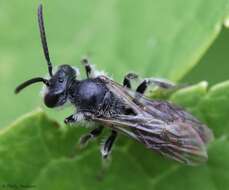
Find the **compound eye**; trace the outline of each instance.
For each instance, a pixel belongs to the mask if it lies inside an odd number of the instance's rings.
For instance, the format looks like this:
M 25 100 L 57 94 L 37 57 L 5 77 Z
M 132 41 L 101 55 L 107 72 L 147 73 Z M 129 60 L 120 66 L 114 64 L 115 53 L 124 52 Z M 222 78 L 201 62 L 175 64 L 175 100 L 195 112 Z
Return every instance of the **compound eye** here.
M 47 107 L 52 108 L 57 106 L 59 98 L 59 96 L 54 94 L 46 94 L 44 97 L 44 102 Z

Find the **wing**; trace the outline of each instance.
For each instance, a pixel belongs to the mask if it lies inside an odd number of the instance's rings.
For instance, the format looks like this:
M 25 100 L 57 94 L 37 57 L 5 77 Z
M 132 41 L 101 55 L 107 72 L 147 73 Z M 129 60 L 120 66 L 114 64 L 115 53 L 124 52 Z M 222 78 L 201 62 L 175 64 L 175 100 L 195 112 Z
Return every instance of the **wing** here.
M 105 124 L 112 125 L 117 130 L 133 138 L 139 142 L 144 144 L 148 148 L 153 150 L 161 154 L 170 158 L 189 165 L 196 165 L 203 162 L 207 161 L 207 152 L 206 147 L 204 143 L 196 131 L 190 126 L 185 123 L 179 123 L 167 124 L 151 118 L 141 118 L 133 116 L 122 115 L 118 115 L 114 118 L 96 118 L 93 120 L 101 122 Z
M 117 130 L 133 138 L 139 142 L 142 143 L 148 148 L 177 161 L 191 165 L 195 165 L 207 161 L 207 150 L 206 145 L 213 137 L 211 130 L 205 125 L 200 122 L 194 117 L 183 109 L 164 101 L 155 101 L 142 97 L 137 101 L 135 101 L 135 93 L 124 88 L 113 81 L 103 77 L 108 88 L 118 97 L 120 97 L 125 105 L 134 111 L 135 115 L 123 115 L 119 114 L 108 118 L 106 117 L 94 118 L 95 121 L 102 122 L 108 126 L 112 125 Z

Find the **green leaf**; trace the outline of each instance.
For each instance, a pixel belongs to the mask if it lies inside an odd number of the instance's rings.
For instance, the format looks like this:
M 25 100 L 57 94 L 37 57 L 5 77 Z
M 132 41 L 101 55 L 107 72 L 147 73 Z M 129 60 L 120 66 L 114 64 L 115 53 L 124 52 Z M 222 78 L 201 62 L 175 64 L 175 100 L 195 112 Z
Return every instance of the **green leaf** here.
M 188 189 L 186 190 L 197 189 L 199 190 L 204 189 L 209 189 L 216 190 L 214 189 L 223 190 L 229 184 L 228 181 L 229 177 L 228 176 L 228 172 L 229 165 L 227 161 L 229 157 L 229 151 L 228 153 L 229 144 L 228 139 L 217 139 L 209 148 L 209 161 L 205 166 L 193 168 L 188 167 L 178 167 L 177 170 L 173 171 L 168 175 L 161 180 L 156 184 L 155 189 L 169 189 L 173 190 L 178 189 Z M 225 155 L 222 157 L 219 155 Z
M 203 98 L 198 107 L 199 107 L 199 111 L 203 113 L 204 118 L 203 119 L 212 126 L 214 127 L 214 132 L 216 136 L 219 136 L 224 134 L 227 135 L 229 134 L 229 122 L 228 118 L 229 108 L 228 104 L 229 96 L 229 81 L 225 81 L 227 82 L 220 83 L 216 85 L 211 88 L 210 89 L 207 95 Z
M 229 98 L 229 81 L 226 81 L 215 85 L 208 89 L 206 88 L 208 87 L 206 82 L 202 82 L 196 85 L 185 88 L 175 93 L 170 97 L 171 101 L 183 106 L 197 116 L 204 122 L 208 124 L 209 126 L 213 128 L 215 136 L 228 135 L 229 133 L 229 123 L 228 118 L 229 108 L 228 104 Z
M 203 114 L 201 110 L 200 110 L 198 106 L 200 102 L 207 93 L 208 83 L 207 84 L 206 80 L 195 85 L 190 86 L 186 88 L 184 88 L 178 91 L 171 95 L 170 100 L 175 103 L 185 108 L 190 112 L 197 116 L 198 116 L 199 120 L 200 118 L 202 121 L 206 121 L 204 120 L 203 119 Z
M 229 48 L 229 32 L 228 28 L 224 27 L 220 34 L 212 45 L 206 53 L 201 59 L 196 67 L 195 67 L 183 77 L 181 83 L 196 83 L 200 81 L 205 80 L 211 85 L 218 83 L 222 81 L 228 80 L 229 72 L 228 74 L 229 66 L 228 62 L 229 58 L 228 50 Z M 227 22 L 229 21 L 228 19 Z
M 227 12 L 228 0 L 195 0 L 189 1 L 177 0 L 169 1 L 145 0 L 141 1 L 135 0 L 99 0 L 95 1 L 91 0 L 69 0 L 68 3 L 61 1 L 54 2 L 50 1 L 44 1 L 44 14 L 50 53 L 52 61 L 56 65 L 64 63 L 79 66 L 80 59 L 86 54 L 90 56 L 93 63 L 113 77 L 120 80 L 127 72 L 131 71 L 139 73 L 143 77 L 155 76 L 168 78 L 175 81 L 178 80 L 195 65 L 220 32 L 221 26 Z M 2 92 L 0 96 L 0 107 L 7 108 L 10 112 L 1 111 L 0 127 L 4 125 L 10 121 L 16 118 L 21 114 L 33 109 L 41 104 L 41 100 L 38 95 L 38 87 L 31 87 L 23 92 L 19 97 L 13 96 L 13 90 L 20 82 L 32 77 L 43 75 L 48 71 L 42 53 L 38 31 L 36 14 L 38 3 L 37 1 L 24 1 L 23 4 L 18 1 L 10 1 L 2 0 L 0 8 L 0 22 L 1 26 L 0 45 L 1 58 L 0 59 L 0 84 Z M 60 118 L 64 117 L 63 112 L 53 115 L 54 118 Z
M 207 92 L 208 83 L 204 81 L 199 83 L 198 84 L 187 87 L 180 90 L 179 90 L 173 94 L 172 95 L 170 98 L 171 101 L 176 103 L 185 107 L 188 107 L 189 109 L 192 107 L 196 107 L 196 106 L 203 97 L 204 96 L 208 93 Z
M 64 159 L 52 162 L 41 174 L 36 182 L 38 189 L 50 190 L 65 189 L 72 190 L 76 188 L 79 189 L 104 189 L 118 189 L 137 190 L 141 188 L 146 190 L 167 189 L 175 190 L 180 189 L 185 189 L 190 190 L 194 189 L 198 190 L 207 189 L 214 190 L 216 189 L 221 190 L 225 190 L 225 185 L 229 185 L 228 181 L 229 179 L 228 172 L 229 166 L 228 162 L 229 156 L 228 147 L 229 149 L 229 142 L 225 139 L 219 139 L 213 143 L 209 149 L 209 162 L 205 165 L 198 167 L 191 167 L 179 165 L 172 165 L 162 172 L 153 169 L 161 166 L 163 169 L 163 161 L 159 163 L 155 161 L 155 157 L 150 156 L 151 161 L 147 168 L 143 167 L 144 161 L 150 159 L 147 158 L 148 154 L 141 154 L 141 159 L 137 159 L 134 157 L 137 153 L 133 155 L 126 152 L 115 150 L 111 167 L 106 172 L 102 172 L 100 164 L 101 161 L 95 156 L 96 152 L 93 151 L 81 158 L 70 161 L 66 159 Z M 142 153 L 146 153 L 147 150 L 142 152 Z M 149 172 L 146 170 L 152 170 Z
M 30 185 L 44 167 L 46 167 L 49 162 L 61 157 L 72 157 L 73 153 L 77 154 L 76 144 L 80 134 L 80 130 L 75 131 L 77 128 L 72 128 L 67 130 L 63 127 L 61 128 L 56 122 L 52 121 L 45 116 L 43 112 L 39 111 L 30 114 L 23 117 L 17 121 L 9 127 L 1 130 L 0 137 L 0 166 L 1 170 L 0 177 L 0 182 L 6 184 L 21 184 Z
M 45 167 L 52 157 L 48 151 L 41 137 L 41 133 L 42 127 L 49 127 L 55 125 L 57 125 L 47 120 L 44 120 L 42 115 L 38 113 L 34 116 L 26 116 L 22 118 L 15 123 L 11 126 L 1 131 L 0 144 L 0 153 L 1 157 L 0 166 L 1 170 L 0 179 L 1 183 L 8 184 L 30 184 L 35 178 L 39 173 L 43 167 Z M 29 174 L 32 172 L 33 175 Z

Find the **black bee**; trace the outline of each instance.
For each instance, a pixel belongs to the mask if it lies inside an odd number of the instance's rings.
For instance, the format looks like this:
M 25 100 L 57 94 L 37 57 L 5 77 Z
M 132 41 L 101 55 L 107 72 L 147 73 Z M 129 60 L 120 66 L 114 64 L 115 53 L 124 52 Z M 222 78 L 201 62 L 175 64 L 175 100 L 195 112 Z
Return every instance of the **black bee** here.
M 91 139 L 97 137 L 102 131 L 104 126 L 111 128 L 111 133 L 103 145 L 101 149 L 102 156 L 105 158 L 110 154 L 113 144 L 119 132 L 125 134 L 130 137 L 143 144 L 149 149 L 151 149 L 161 154 L 185 164 L 194 165 L 201 163 L 207 160 L 207 153 L 206 146 L 213 136 L 211 130 L 205 125 L 200 122 L 194 117 L 183 109 L 164 101 L 152 100 L 145 97 L 144 94 L 150 84 L 154 84 L 164 88 L 168 88 L 173 87 L 173 84 L 163 81 L 151 79 L 146 79 L 141 82 L 135 91 L 131 90 L 131 81 L 137 78 L 136 74 L 130 73 L 125 76 L 123 81 L 123 85 L 118 84 L 104 75 L 99 75 L 85 58 L 82 62 L 85 67 L 87 79 L 81 80 L 77 80 L 77 70 L 69 65 L 60 65 L 55 73 L 53 73 L 46 39 L 42 9 L 42 4 L 38 8 L 38 20 L 41 39 L 50 77 L 49 79 L 39 77 L 31 79 L 21 84 L 16 88 L 15 93 L 19 93 L 24 88 L 34 83 L 41 82 L 45 84 L 46 88 L 44 96 L 44 102 L 47 107 L 52 108 L 64 105 L 68 101 L 76 107 L 76 112 L 68 117 L 63 121 L 67 124 L 79 122 L 83 120 L 96 122 L 104 125 L 93 129 L 91 132 L 81 138 L 81 144 L 85 144 Z

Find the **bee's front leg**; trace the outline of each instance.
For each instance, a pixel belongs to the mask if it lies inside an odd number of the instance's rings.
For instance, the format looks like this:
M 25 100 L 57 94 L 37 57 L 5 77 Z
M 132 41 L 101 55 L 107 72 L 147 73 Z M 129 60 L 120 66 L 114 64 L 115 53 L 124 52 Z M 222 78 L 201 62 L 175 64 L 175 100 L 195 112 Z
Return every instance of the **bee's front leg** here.
M 87 112 L 87 113 L 82 112 L 78 112 L 74 114 L 73 114 L 66 118 L 65 118 L 64 122 L 65 124 L 69 124 L 76 123 L 82 121 L 86 119 L 89 119 L 92 115 L 92 114 Z
M 95 78 L 101 75 L 104 75 L 104 72 L 100 71 L 97 71 L 94 66 L 90 64 L 89 60 L 86 58 L 85 58 L 81 60 L 81 64 L 82 63 L 84 67 L 86 72 L 87 78 Z
M 117 136 L 117 132 L 113 130 L 112 130 L 111 134 L 107 139 L 103 145 L 102 144 L 101 151 L 102 156 L 104 159 L 108 158 L 108 157 L 111 152 L 112 148 L 114 144 L 115 139 L 116 141 Z
M 81 63 L 84 65 L 87 77 L 88 78 L 93 78 L 92 73 L 93 73 L 93 69 L 87 58 L 85 58 L 81 60 Z

